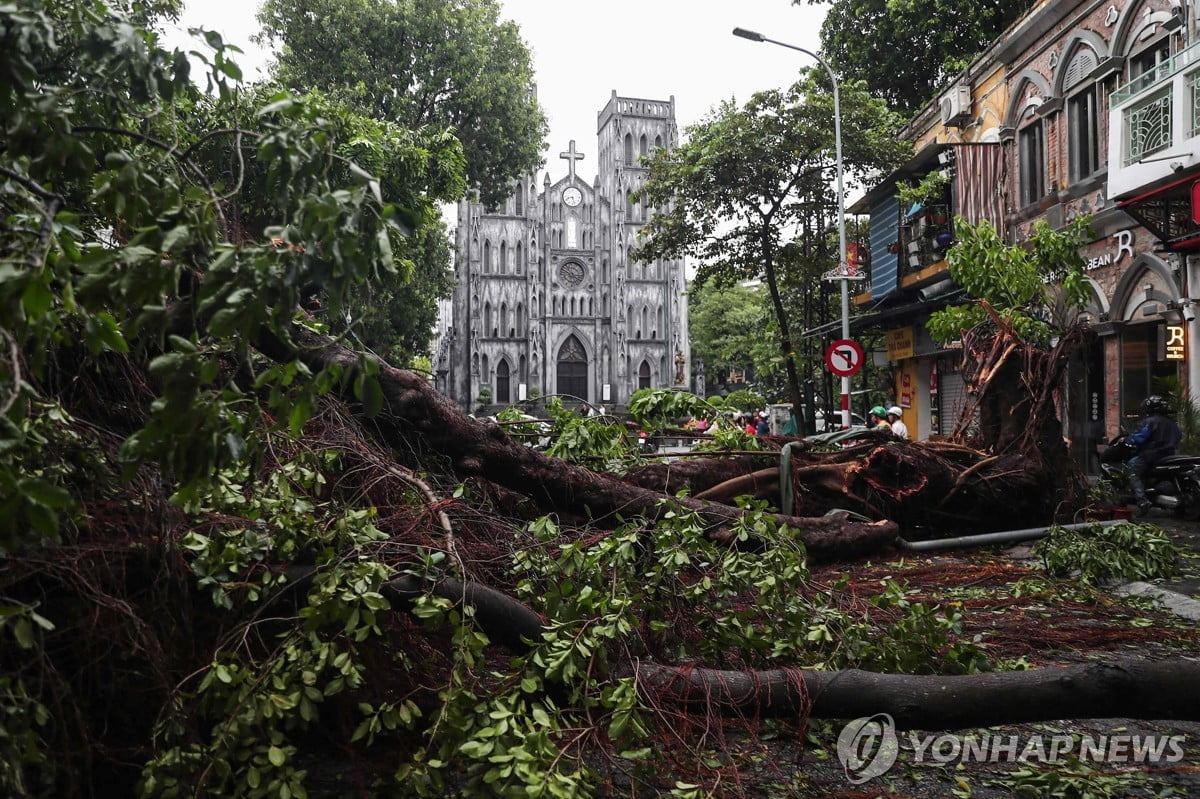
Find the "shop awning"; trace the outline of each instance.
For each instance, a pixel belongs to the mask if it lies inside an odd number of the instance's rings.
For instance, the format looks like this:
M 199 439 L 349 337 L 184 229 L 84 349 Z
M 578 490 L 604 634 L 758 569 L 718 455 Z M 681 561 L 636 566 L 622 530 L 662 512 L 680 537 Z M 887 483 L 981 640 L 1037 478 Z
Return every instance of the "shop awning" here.
M 1118 206 L 1132 217 L 1159 239 L 1165 249 L 1169 251 L 1190 251 L 1200 249 L 1200 210 L 1196 206 L 1197 198 L 1200 194 L 1200 172 L 1192 170 L 1189 174 L 1139 195 L 1119 202 Z

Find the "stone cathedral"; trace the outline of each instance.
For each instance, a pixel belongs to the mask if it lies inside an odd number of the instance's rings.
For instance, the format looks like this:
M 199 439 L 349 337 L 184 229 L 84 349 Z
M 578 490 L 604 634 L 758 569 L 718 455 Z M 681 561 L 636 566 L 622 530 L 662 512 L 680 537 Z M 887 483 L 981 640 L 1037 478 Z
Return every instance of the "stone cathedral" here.
M 615 91 L 598 115 L 595 178 L 589 183 L 583 179 L 589 153 L 577 151 L 574 139 L 562 154 L 566 175 L 553 182 L 548 171 L 540 188 L 533 173 L 520 179 L 502 208 L 486 209 L 477 203 L 460 202 L 455 237 L 457 286 L 449 303 L 443 305 L 433 363 L 435 386 L 468 411 L 486 403 L 505 404 L 559 394 L 567 405 L 584 402 L 610 409 L 623 404 L 641 387 L 686 387 L 691 384 L 684 259 L 633 263 L 628 254 L 652 211 L 630 196 L 647 180 L 640 158 L 677 142 L 674 102 L 618 97 Z

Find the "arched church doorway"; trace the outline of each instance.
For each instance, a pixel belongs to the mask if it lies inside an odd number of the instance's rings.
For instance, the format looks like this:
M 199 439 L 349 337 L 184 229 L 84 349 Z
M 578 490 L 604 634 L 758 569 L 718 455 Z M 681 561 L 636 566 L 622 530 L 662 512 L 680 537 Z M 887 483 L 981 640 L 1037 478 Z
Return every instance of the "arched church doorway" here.
M 502 404 L 508 404 L 512 402 L 511 398 L 510 383 L 510 368 L 507 360 L 501 360 L 497 366 L 496 377 L 496 402 Z
M 651 370 L 647 361 L 642 361 L 638 373 L 638 389 L 651 388 Z
M 568 395 L 584 401 L 590 401 L 588 386 L 588 368 L 586 352 L 577 338 L 573 334 L 564 342 L 559 351 L 557 362 L 557 394 Z

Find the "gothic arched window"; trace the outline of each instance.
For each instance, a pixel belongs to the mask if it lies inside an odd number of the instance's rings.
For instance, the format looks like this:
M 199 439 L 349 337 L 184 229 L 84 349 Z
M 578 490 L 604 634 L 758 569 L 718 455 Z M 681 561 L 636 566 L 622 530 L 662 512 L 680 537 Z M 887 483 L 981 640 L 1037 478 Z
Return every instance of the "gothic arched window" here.
M 492 261 L 492 257 L 490 241 L 486 240 L 485 239 L 483 247 L 483 270 L 485 274 L 491 272 Z
M 506 274 L 509 272 L 507 258 L 507 249 L 506 242 L 502 240 L 499 247 L 499 255 L 498 272 L 502 274 Z
M 646 156 L 648 153 L 647 137 L 643 134 L 640 138 L 639 143 L 639 152 L 641 156 Z
M 523 187 L 519 182 L 516 187 L 516 191 L 514 197 L 514 208 L 515 214 L 519 216 L 523 214 Z
M 632 164 L 634 155 L 633 150 L 633 138 L 631 133 L 626 133 L 624 140 L 624 160 L 625 164 L 630 165 Z
M 638 389 L 651 388 L 651 370 L 647 361 L 642 361 L 638 373 Z

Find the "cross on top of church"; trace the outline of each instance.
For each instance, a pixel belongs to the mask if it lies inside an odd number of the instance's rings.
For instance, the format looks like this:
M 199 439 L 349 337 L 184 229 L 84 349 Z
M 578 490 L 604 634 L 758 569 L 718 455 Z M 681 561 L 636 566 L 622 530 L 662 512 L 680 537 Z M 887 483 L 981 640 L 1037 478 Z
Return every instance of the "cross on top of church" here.
M 559 158 L 568 160 L 569 170 L 569 176 L 573 182 L 575 178 L 575 162 L 584 158 L 584 154 L 576 151 L 575 146 L 575 140 L 570 140 L 568 150 L 560 153 Z

